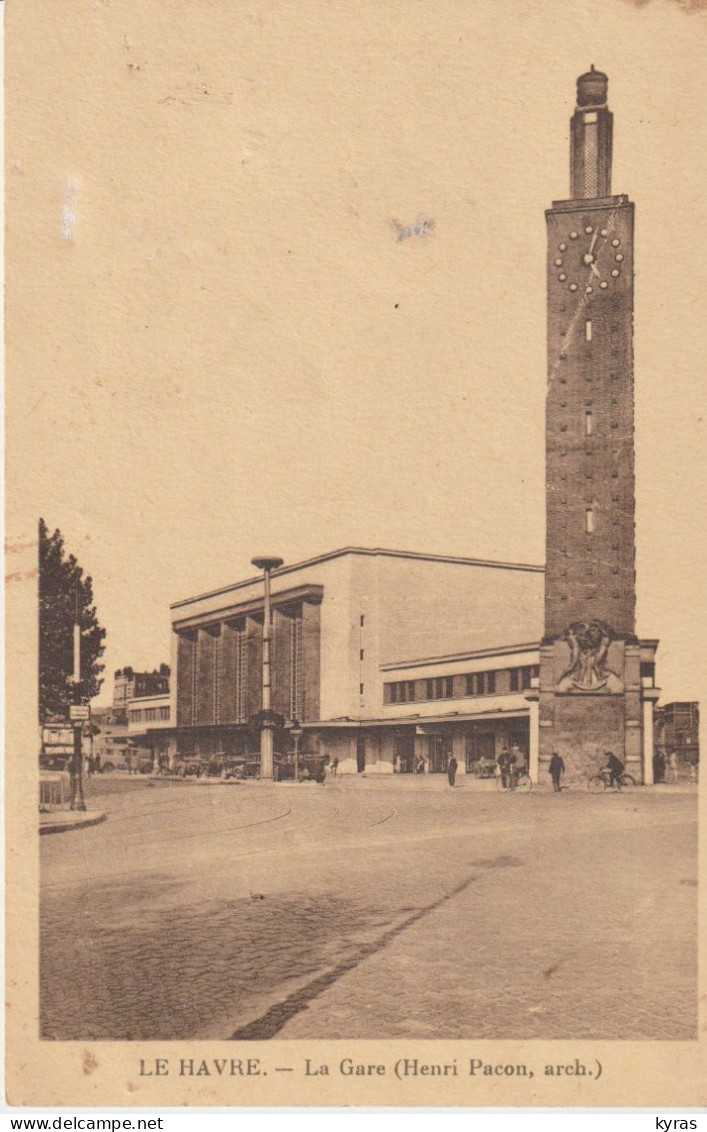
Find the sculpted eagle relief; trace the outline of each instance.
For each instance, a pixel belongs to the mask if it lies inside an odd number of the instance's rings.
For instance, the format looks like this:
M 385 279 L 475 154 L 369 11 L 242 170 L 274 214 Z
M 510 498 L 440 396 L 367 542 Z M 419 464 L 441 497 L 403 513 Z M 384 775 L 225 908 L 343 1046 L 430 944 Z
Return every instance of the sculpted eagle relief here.
M 607 656 L 612 637 L 611 631 L 607 623 L 597 620 L 586 622 L 573 622 L 568 628 L 564 636 L 570 651 L 570 664 L 562 673 L 557 682 L 557 692 L 581 691 L 586 692 L 602 691 L 617 692 L 622 690 L 622 682 L 618 674 L 608 667 Z

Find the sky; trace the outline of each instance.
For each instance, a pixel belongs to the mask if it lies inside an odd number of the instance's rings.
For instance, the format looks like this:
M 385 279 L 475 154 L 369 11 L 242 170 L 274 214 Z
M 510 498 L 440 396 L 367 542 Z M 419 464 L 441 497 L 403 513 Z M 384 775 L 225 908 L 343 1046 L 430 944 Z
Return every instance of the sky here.
M 703 121 L 707 11 L 688 0 L 533 0 L 298 3 L 66 0 L 61 9 L 39 0 L 30 37 L 18 6 L 8 9 L 8 90 L 19 89 L 7 127 L 8 261 L 8 539 L 32 540 L 41 514 L 91 575 L 100 619 L 107 629 L 105 703 L 117 667 L 152 668 L 169 659 L 169 603 L 252 575 L 251 557 L 273 552 L 291 563 L 347 544 L 533 563 L 544 561 L 545 207 L 568 196 L 569 130 L 577 76 L 592 64 L 609 74 L 609 104 L 614 114 L 613 188 L 636 201 L 636 413 L 638 633 L 661 641 L 657 673 L 664 700 L 700 698 L 704 580 L 698 535 L 704 513 L 705 186 L 707 163 Z

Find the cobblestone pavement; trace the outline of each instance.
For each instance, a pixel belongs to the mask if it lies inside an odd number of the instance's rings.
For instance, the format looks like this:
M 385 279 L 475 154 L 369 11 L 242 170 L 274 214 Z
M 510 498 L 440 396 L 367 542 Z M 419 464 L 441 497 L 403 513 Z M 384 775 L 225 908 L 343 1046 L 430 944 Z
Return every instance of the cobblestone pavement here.
M 91 780 L 89 804 L 109 812 L 104 824 L 41 841 L 42 893 L 41 1030 L 46 1039 L 315 1038 L 692 1039 L 696 1032 L 696 794 L 687 792 L 589 795 L 582 790 L 509 795 L 463 789 L 400 790 L 393 784 L 357 790 L 355 782 L 202 787 L 116 778 Z

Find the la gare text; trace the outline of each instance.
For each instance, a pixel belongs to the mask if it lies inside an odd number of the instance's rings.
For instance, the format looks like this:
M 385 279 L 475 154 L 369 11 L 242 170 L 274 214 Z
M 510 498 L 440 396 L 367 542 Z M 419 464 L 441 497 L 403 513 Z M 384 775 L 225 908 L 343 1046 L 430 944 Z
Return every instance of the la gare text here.
M 466 1076 L 480 1078 L 534 1078 L 537 1070 L 524 1063 L 488 1062 L 476 1057 L 453 1059 L 447 1062 L 428 1062 L 412 1057 L 402 1057 L 391 1063 L 363 1062 L 345 1056 L 336 1062 L 324 1063 L 314 1059 L 304 1059 L 295 1065 L 265 1067 L 259 1058 L 215 1058 L 211 1059 L 181 1058 L 171 1062 L 169 1058 L 141 1059 L 139 1073 L 140 1077 L 230 1077 L 249 1078 L 266 1076 L 270 1073 L 294 1073 L 307 1078 L 335 1076 L 355 1078 L 372 1078 L 392 1075 L 399 1079 L 432 1077 L 449 1078 Z M 548 1064 L 538 1070 L 538 1075 L 552 1078 L 583 1077 L 598 1079 L 603 1069 L 598 1061 L 587 1064 L 576 1058 L 568 1062 Z

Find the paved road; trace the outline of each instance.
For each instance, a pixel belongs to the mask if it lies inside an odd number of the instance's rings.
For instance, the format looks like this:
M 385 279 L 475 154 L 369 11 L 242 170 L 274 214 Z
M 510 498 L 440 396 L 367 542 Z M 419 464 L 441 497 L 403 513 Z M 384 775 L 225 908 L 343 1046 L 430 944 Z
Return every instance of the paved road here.
M 686 792 L 589 795 L 583 791 L 505 795 L 444 787 L 422 790 L 369 784 L 202 786 L 112 778 L 92 780 L 90 804 L 108 810 L 107 823 L 42 840 L 42 900 L 41 1022 L 43 1038 L 60 1039 L 304 1038 L 692 1039 L 696 1031 L 696 795 Z

